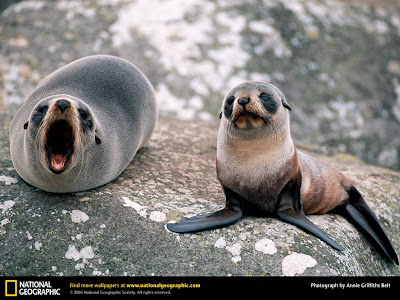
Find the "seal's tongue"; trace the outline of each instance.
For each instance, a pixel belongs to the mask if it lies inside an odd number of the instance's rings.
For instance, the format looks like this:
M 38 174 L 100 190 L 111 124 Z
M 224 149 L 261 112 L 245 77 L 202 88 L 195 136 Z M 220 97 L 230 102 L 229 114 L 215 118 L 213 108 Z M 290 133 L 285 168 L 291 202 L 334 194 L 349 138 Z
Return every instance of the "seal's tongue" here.
M 52 167 L 56 170 L 61 170 L 63 169 L 66 162 L 66 156 L 65 156 L 61 154 L 52 154 L 51 157 L 51 163 Z

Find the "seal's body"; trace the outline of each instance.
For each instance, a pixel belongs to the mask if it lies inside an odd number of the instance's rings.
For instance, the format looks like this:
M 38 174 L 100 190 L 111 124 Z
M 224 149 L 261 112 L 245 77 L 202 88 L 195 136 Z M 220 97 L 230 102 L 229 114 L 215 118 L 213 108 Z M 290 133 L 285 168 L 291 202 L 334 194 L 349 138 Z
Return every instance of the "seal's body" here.
M 246 82 L 239 85 L 229 92 L 225 98 L 221 115 L 221 123 L 218 136 L 216 165 L 217 175 L 226 197 L 226 207 L 218 212 L 186 219 L 178 223 L 169 223 L 166 227 L 172 231 L 182 233 L 226 226 L 238 221 L 243 215 L 276 216 L 284 221 L 297 226 L 315 235 L 336 249 L 344 249 L 306 218 L 305 214 L 322 214 L 333 210 L 342 213 L 365 232 L 386 256 L 398 264 L 397 255 L 379 222 L 351 181 L 328 164 L 307 155 L 297 150 L 290 135 L 289 113 L 290 107 L 281 91 L 272 85 L 264 82 Z
M 158 114 L 156 101 L 153 87 L 144 74 L 132 64 L 123 59 L 105 55 L 97 55 L 79 59 L 63 67 L 49 75 L 39 84 L 15 115 L 10 130 L 10 150 L 13 163 L 19 175 L 27 182 L 43 190 L 56 193 L 76 192 L 90 189 L 103 185 L 116 178 L 127 166 L 138 150 L 150 137 L 155 126 Z

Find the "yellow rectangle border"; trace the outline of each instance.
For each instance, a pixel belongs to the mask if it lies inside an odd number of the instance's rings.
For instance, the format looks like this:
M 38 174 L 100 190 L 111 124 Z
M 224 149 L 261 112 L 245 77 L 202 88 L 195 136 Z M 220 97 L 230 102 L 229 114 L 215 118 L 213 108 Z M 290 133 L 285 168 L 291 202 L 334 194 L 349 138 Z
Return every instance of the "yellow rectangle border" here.
M 17 280 L 5 280 L 5 296 L 17 296 Z M 8 294 L 7 287 L 8 283 L 14 283 L 15 285 L 15 293 L 13 294 Z

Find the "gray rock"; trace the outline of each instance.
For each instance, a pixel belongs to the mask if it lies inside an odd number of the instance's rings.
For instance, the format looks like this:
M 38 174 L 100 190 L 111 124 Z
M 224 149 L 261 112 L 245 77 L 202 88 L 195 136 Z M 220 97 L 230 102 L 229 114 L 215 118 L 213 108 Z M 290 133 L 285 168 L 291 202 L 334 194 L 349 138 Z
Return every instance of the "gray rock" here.
M 309 217 L 346 249 L 342 252 L 337 252 L 318 239 L 276 219 L 247 217 L 230 227 L 198 233 L 179 235 L 169 232 L 164 228 L 167 222 L 200 213 L 213 211 L 224 206 L 224 201 L 215 172 L 215 160 L 217 128 L 218 124 L 214 122 L 197 121 L 193 122 L 161 119 L 152 138 L 146 147 L 141 150 L 128 167 L 115 181 L 96 189 L 81 193 L 63 195 L 46 193 L 25 183 L 17 174 L 12 165 L 9 154 L 8 129 L 11 119 L 11 113 L 0 113 L 0 275 L 12 276 L 33 275 L 49 275 L 64 276 L 87 275 L 140 276 L 144 275 L 169 276 L 213 275 L 270 276 L 294 275 L 309 276 L 400 276 L 399 267 L 385 260 L 357 230 L 342 217 L 331 214 Z M 399 173 L 385 169 L 369 166 L 351 156 L 343 154 L 326 154 L 311 152 L 316 156 L 321 157 L 337 167 L 348 176 L 353 179 L 380 220 L 398 252 L 400 252 L 400 214 Z

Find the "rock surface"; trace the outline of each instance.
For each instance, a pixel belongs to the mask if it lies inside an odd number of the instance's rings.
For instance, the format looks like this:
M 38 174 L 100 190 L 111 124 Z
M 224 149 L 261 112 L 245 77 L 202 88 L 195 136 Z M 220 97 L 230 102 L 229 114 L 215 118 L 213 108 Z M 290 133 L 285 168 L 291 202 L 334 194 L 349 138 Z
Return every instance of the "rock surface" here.
M 0 112 L 0 275 L 12 276 L 19 275 L 94 276 L 99 275 L 122 276 L 176 276 L 207 275 L 236 276 L 400 276 L 399 268 L 391 262 L 385 260 L 358 231 L 343 218 L 337 215 L 310 216 L 311 220 L 317 224 L 346 249 L 342 252 L 335 251 L 318 239 L 276 219 L 247 217 L 230 227 L 200 233 L 179 235 L 169 232 L 164 228 L 167 222 L 200 213 L 210 212 L 223 207 L 224 202 L 215 171 L 215 162 L 217 123 L 201 121 L 183 121 L 160 119 L 153 136 L 146 147 L 141 150 L 121 176 L 109 184 L 87 192 L 61 195 L 46 193 L 25 183 L 17 174 L 12 165 L 9 154 L 8 131 L 12 114 Z M 400 199 L 399 188 L 400 174 L 390 170 L 369 166 L 350 156 L 343 154 L 325 154 L 314 152 L 315 156 L 322 157 L 353 179 L 380 220 L 393 243 L 396 250 L 400 254 Z

